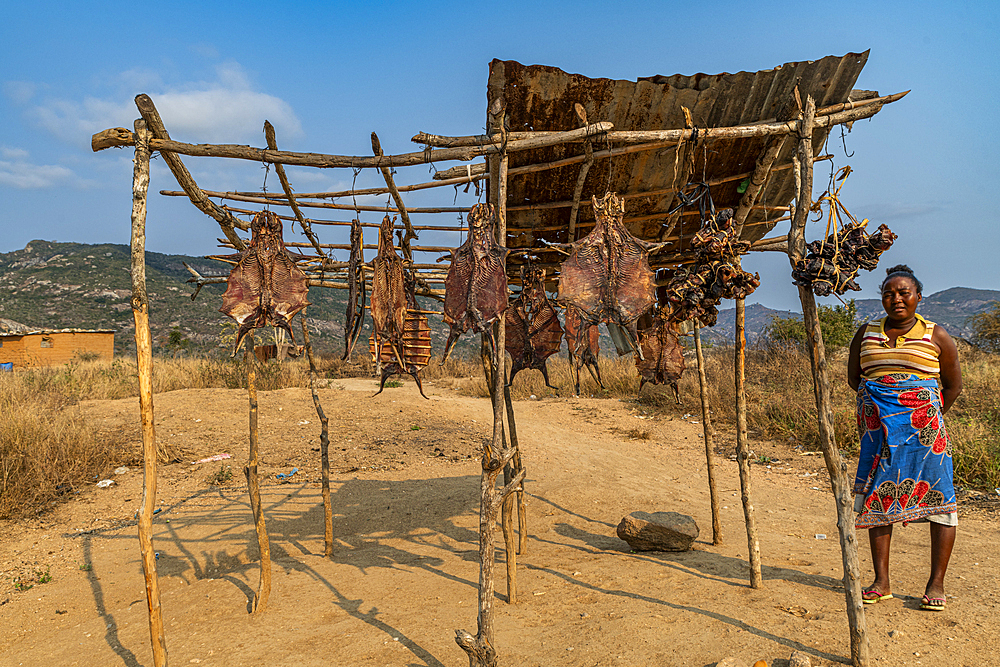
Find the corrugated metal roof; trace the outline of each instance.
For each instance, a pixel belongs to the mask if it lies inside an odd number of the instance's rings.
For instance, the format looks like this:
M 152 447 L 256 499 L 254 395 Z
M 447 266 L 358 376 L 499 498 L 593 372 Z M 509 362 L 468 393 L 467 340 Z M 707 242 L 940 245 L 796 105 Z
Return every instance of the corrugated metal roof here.
M 11 332 L 0 331 L 0 338 L 5 338 L 22 337 L 28 335 L 67 333 L 116 333 L 116 330 L 92 330 L 70 329 L 60 329 L 56 330 L 50 329 L 39 329 L 35 330 L 9 331 Z
M 679 129 L 686 126 L 681 106 L 689 108 L 695 127 L 728 127 L 770 120 L 794 108 L 794 88 L 798 84 L 802 101 L 811 94 L 819 107 L 846 102 L 868 57 L 868 51 L 782 65 L 770 70 L 736 73 L 654 76 L 631 81 L 587 77 L 546 66 L 526 66 L 514 61 L 491 61 L 487 93 L 489 107 L 497 97 L 505 100 L 510 130 L 562 131 L 580 126 L 573 103 L 584 105 L 589 122 L 611 121 L 617 130 Z M 669 208 L 677 202 L 674 194 L 641 194 L 685 185 L 685 181 L 710 181 L 729 178 L 752 171 L 767 142 L 767 137 L 716 141 L 694 147 L 695 172 L 687 180 L 681 168 L 675 177 L 675 149 L 671 147 L 595 161 L 584 182 L 582 202 L 611 190 L 627 196 L 626 218 L 644 218 L 627 223 L 633 234 L 650 241 L 661 237 Z M 540 172 L 509 176 L 508 183 L 508 247 L 535 247 L 539 238 L 552 242 L 568 242 L 569 207 L 522 210 L 513 207 L 571 201 L 581 167 L 580 163 Z M 549 162 L 583 154 L 583 143 L 573 143 L 510 154 L 510 168 Z M 756 203 L 763 206 L 788 206 L 794 194 L 792 169 L 774 171 Z M 739 206 L 741 177 L 713 186 L 711 192 L 717 209 Z M 760 239 L 773 225 L 758 224 L 781 214 L 755 208 L 747 219 L 743 239 Z M 681 252 L 699 224 L 698 215 L 681 217 L 681 242 L 672 249 Z M 579 209 L 577 239 L 589 232 L 594 216 L 588 204 Z M 793 141 L 786 141 L 774 165 L 789 164 L 795 147 Z M 815 151 L 822 147 L 829 130 L 824 128 L 813 133 Z M 608 147 L 595 143 L 594 151 Z M 660 264 L 668 253 L 660 254 Z

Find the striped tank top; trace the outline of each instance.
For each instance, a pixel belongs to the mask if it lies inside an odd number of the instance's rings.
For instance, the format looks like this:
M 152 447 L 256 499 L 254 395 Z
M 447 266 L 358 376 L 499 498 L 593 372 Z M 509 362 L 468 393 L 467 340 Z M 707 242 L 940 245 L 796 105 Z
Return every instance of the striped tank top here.
M 904 373 L 917 375 L 923 379 L 938 378 L 940 373 L 938 350 L 932 341 L 935 325 L 916 314 L 916 323 L 909 331 L 898 336 L 894 346 L 890 346 L 889 339 L 884 330 L 885 319 L 869 322 L 866 326 L 861 345 L 860 362 L 863 377 L 867 379 L 876 379 L 891 373 Z

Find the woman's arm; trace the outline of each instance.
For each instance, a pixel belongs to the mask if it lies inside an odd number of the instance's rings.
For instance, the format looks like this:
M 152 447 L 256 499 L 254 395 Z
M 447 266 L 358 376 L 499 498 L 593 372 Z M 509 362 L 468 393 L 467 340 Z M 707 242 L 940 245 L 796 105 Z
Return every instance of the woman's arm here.
M 942 412 L 947 413 L 954 401 L 962 391 L 962 380 L 956 345 L 951 337 L 944 328 L 936 324 L 932 341 L 939 347 L 940 379 L 942 398 Z
M 862 324 L 856 333 L 850 345 L 847 371 L 848 379 L 848 383 L 852 390 L 857 391 L 860 384 L 861 377 L 860 354 L 861 343 L 867 324 Z

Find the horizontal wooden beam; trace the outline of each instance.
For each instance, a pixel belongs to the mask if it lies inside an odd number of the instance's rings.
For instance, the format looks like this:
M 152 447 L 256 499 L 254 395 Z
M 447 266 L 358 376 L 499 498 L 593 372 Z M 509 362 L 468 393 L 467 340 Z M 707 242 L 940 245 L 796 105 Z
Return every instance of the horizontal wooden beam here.
M 191 144 L 163 139 L 153 139 L 150 143 L 150 150 L 200 157 L 213 157 L 239 159 L 265 163 L 326 168 L 388 168 L 426 164 L 434 162 L 459 160 L 466 161 L 485 155 L 549 147 L 577 139 L 599 135 L 613 128 L 613 123 L 600 122 L 578 129 L 552 135 L 505 142 L 503 146 L 488 145 L 440 149 L 394 155 L 372 156 L 346 156 L 273 150 L 241 145 L 223 144 Z M 122 127 L 96 133 L 92 138 L 92 148 L 96 151 L 115 146 L 134 146 L 135 135 Z
M 498 136 L 483 135 L 453 136 L 437 135 L 421 132 L 411 138 L 411 142 L 437 147 L 453 147 L 474 146 L 498 143 Z M 842 111 L 854 109 L 873 104 L 886 104 L 899 100 L 911 91 L 907 91 L 890 95 L 842 103 L 822 108 L 816 111 L 817 116 L 827 116 Z M 630 131 L 614 130 L 606 133 L 602 140 L 614 142 L 629 141 L 635 140 L 636 134 Z M 558 134 L 552 131 L 538 131 L 536 132 L 514 132 L 508 133 L 508 139 L 524 139 L 530 137 L 540 137 Z M 760 122 L 764 123 L 773 123 L 776 119 L 771 118 Z
M 419 231 L 432 231 L 463 232 L 468 231 L 466 227 L 462 226 L 426 225 L 414 225 L 413 229 Z M 304 218 L 310 224 L 351 227 L 352 222 L 346 221 L 318 220 L 316 219 Z M 231 206 L 225 206 L 226 210 L 238 214 L 255 215 L 258 211 L 247 209 L 238 208 Z M 369 223 L 361 222 L 362 228 L 380 228 L 382 224 L 373 222 Z M 279 219 L 289 221 L 295 221 L 296 217 L 276 214 Z M 184 194 L 182 193 L 161 191 L 161 194 L 165 194 L 169 196 L 178 196 Z M 402 225 L 396 224 L 393 229 L 406 229 Z
M 339 204 L 328 202 L 302 201 L 297 197 L 296 202 L 300 208 L 311 208 L 358 211 L 398 214 L 398 210 L 394 207 L 380 206 L 367 206 L 348 204 Z M 231 192 L 225 192 L 202 190 L 201 192 L 208 197 L 217 198 L 225 200 L 271 205 L 290 206 L 290 202 L 283 198 L 265 198 L 258 195 L 242 195 Z M 410 213 L 468 213 L 468 207 L 453 207 L 411 208 L 406 209 Z M 187 196 L 181 192 L 164 190 L 159 193 L 165 196 Z

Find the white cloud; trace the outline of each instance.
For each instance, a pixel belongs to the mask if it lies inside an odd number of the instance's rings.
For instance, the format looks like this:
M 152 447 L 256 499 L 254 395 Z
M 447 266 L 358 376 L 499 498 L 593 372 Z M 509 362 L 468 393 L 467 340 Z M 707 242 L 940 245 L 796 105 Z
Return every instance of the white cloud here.
M 302 135 L 301 124 L 290 105 L 277 97 L 255 90 L 239 63 L 229 62 L 216 67 L 216 80 L 171 86 L 160 84 L 156 74 L 143 70 L 132 70 L 122 73 L 121 80 L 134 85 L 155 86 L 147 89 L 173 139 L 192 143 L 236 143 L 263 144 L 263 120 L 270 120 L 282 138 Z M 88 145 L 92 134 L 111 127 L 131 127 L 138 114 L 131 99 L 87 97 L 81 101 L 62 99 L 49 100 L 34 109 L 40 124 L 55 135 L 71 143 Z
M 28 157 L 29 153 L 26 150 L 18 148 L 12 148 L 4 146 L 0 146 L 0 157 L 11 159 L 17 159 L 22 160 Z
M 57 165 L 38 165 L 32 164 L 22 159 L 17 159 L 13 161 L 0 160 L 0 184 L 11 186 L 20 189 L 30 189 L 50 187 L 74 178 L 75 174 L 68 168 Z M 24 154 L 27 158 L 27 153 L 21 150 Z
M 17 81 L 8 81 L 3 84 L 3 89 L 4 95 L 16 103 L 22 105 L 27 103 L 35 94 L 37 88 L 35 84 L 29 82 Z

